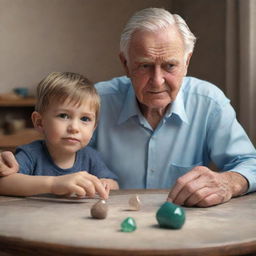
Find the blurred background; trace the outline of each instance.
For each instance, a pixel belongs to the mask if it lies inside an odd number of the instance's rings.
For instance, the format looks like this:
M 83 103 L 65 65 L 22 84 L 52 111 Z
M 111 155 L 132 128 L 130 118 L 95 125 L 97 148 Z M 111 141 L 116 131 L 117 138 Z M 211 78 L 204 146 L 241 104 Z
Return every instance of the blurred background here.
M 239 119 L 254 144 L 256 143 L 255 115 L 256 105 L 255 99 L 256 93 L 256 55 L 256 0 L 114 0 L 0 0 L 0 132 L 0 149 L 6 149 L 24 141 L 31 132 L 15 137 L 13 144 L 9 144 L 12 137 L 20 128 L 31 128 L 30 114 L 33 110 L 34 101 L 33 96 L 36 85 L 44 76 L 53 71 L 71 71 L 81 73 L 87 76 L 95 82 L 110 79 L 124 74 L 118 58 L 120 34 L 125 23 L 134 12 L 147 7 L 162 7 L 172 12 L 182 16 L 198 39 L 189 69 L 189 75 L 210 81 L 222 89 L 230 100 L 237 113 Z M 12 120 L 21 121 L 13 125 Z

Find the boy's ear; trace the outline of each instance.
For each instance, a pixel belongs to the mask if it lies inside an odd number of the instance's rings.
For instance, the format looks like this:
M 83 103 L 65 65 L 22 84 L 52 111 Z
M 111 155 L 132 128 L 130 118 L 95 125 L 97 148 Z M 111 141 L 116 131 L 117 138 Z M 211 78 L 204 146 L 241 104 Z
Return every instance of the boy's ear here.
M 43 127 L 42 116 L 39 112 L 35 111 L 31 114 L 31 117 L 34 127 L 38 132 L 43 133 Z
M 119 52 L 119 57 L 123 67 L 127 76 L 128 78 L 129 76 L 129 70 L 127 64 L 127 60 L 122 52 L 120 54 Z

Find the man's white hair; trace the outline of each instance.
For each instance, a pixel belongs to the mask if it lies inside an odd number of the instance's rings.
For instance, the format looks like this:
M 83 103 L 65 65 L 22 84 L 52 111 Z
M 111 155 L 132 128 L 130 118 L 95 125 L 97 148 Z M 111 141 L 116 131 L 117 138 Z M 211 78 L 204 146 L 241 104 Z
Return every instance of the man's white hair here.
M 196 41 L 196 37 L 194 35 L 190 30 L 186 23 L 180 16 L 176 14 L 172 14 L 166 10 L 161 8 L 146 8 L 134 14 L 128 21 L 121 35 L 120 44 L 120 50 L 124 55 L 127 59 L 128 55 L 129 46 L 133 33 L 138 30 L 145 31 L 150 31 L 154 32 L 160 29 L 167 28 L 171 25 L 175 25 L 180 33 L 184 43 L 185 51 L 185 56 L 193 52 L 194 46 Z

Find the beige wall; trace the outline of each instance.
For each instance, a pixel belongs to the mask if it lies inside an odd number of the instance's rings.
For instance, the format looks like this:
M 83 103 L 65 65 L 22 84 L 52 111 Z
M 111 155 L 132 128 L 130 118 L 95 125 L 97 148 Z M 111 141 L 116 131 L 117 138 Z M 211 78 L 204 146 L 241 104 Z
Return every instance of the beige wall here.
M 10 92 L 13 88 L 24 86 L 31 88 L 31 92 L 37 83 L 48 73 L 52 71 L 68 71 L 79 72 L 85 74 L 94 81 L 104 80 L 118 75 L 122 75 L 123 71 L 118 59 L 119 39 L 120 33 L 124 24 L 130 15 L 136 11 L 146 7 L 163 7 L 168 9 L 171 4 L 170 0 L 97 0 L 0 0 L 0 93 Z
M 240 4 L 247 1 L 241 0 L 237 1 L 229 0 L 0 0 L 0 93 L 10 92 L 13 88 L 24 86 L 29 87 L 32 94 L 37 83 L 47 74 L 52 71 L 71 71 L 86 74 L 91 80 L 96 81 L 106 80 L 119 75 L 124 75 L 118 58 L 120 33 L 127 19 L 136 11 L 148 7 L 163 7 L 181 15 L 198 38 L 193 56 L 190 65 L 188 74 L 214 83 L 226 93 L 237 112 L 239 120 L 241 120 L 247 131 L 255 129 L 254 120 L 251 121 L 252 125 L 245 120 L 247 116 L 242 113 L 248 113 L 248 105 L 241 101 L 241 91 L 247 85 L 243 83 L 239 90 L 239 79 L 242 75 L 239 69 L 239 63 L 241 43 L 238 39 L 241 26 L 238 22 Z M 240 110 L 243 103 L 243 111 Z
M 226 10 L 227 0 L 173 0 L 172 10 L 179 13 L 186 21 L 190 28 L 197 37 L 197 43 L 190 63 L 189 74 L 209 81 L 213 83 L 225 91 L 226 75 L 225 64 L 226 66 Z
M 147 7 L 163 7 L 181 15 L 187 22 L 198 38 L 194 54 L 192 58 L 189 74 L 215 83 L 225 91 L 225 9 L 226 1 L 220 0 L 139 0 L 42 0 L 0 0 L 0 93 L 11 91 L 14 87 L 26 86 L 33 88 L 40 79 L 51 71 L 70 71 L 79 72 L 87 75 L 94 81 L 105 80 L 123 73 L 118 57 L 119 43 L 120 34 L 124 24 L 134 11 Z

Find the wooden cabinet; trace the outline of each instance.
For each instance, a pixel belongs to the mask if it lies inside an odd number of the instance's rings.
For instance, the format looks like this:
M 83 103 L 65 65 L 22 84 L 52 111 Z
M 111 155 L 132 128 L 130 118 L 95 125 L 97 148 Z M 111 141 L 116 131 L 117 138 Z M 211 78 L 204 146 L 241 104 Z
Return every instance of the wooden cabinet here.
M 0 141 L 0 150 L 8 150 L 15 151 L 16 146 L 28 143 L 34 140 L 42 138 L 38 132 L 34 130 L 31 120 L 31 113 L 33 112 L 35 103 L 35 98 L 21 98 L 19 99 L 0 99 L 0 124 L 1 128 Z M 25 127 L 22 129 L 12 134 L 5 134 L 4 127 L 5 123 L 7 119 L 25 119 Z

